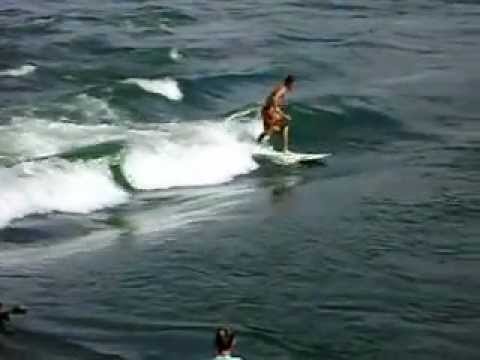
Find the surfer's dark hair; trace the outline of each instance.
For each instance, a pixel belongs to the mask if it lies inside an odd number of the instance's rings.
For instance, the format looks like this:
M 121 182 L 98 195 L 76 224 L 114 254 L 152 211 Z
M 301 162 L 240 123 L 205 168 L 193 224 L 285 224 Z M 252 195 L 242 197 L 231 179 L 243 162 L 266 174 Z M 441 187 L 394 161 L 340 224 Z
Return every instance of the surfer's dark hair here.
M 233 330 L 231 328 L 225 327 L 221 327 L 216 330 L 215 345 L 216 348 L 218 352 L 228 351 L 229 350 L 233 347 L 235 338 L 235 334 Z
M 295 80 L 294 76 L 290 75 L 289 75 L 285 78 L 284 83 L 287 86 L 289 86 L 295 82 Z

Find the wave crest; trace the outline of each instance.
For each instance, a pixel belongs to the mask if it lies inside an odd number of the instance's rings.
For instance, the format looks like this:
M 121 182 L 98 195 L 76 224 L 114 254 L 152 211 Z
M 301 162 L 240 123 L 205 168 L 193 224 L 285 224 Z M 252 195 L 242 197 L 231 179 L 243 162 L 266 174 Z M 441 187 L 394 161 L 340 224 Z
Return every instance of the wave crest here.
M 87 213 L 107 207 L 117 205 L 124 202 L 128 199 L 128 194 L 114 183 L 107 163 L 100 161 L 82 162 L 84 161 L 70 162 L 59 159 L 51 159 L 43 161 L 22 163 L 11 168 L 0 168 L 0 227 L 3 227 L 14 219 L 23 217 L 30 214 L 41 214 L 55 211 L 73 213 Z
M 0 72 L 0 76 L 7 76 L 18 77 L 27 75 L 34 72 L 36 70 L 36 66 L 26 64 L 28 65 L 23 65 L 18 68 L 9 69 L 1 71 Z
M 183 94 L 176 80 L 168 77 L 161 79 L 152 79 L 130 78 L 123 81 L 123 83 L 130 84 L 134 84 L 138 86 L 144 90 L 148 92 L 161 95 L 173 101 L 181 101 L 183 98 Z
M 131 142 L 124 156 L 122 164 L 122 171 L 125 177 L 134 188 L 143 190 L 156 189 L 164 189 L 173 187 L 210 185 L 227 182 L 239 175 L 247 173 L 259 167 L 252 157 L 255 146 L 251 141 L 245 141 L 237 127 L 232 129 L 228 122 L 222 122 L 203 121 L 198 123 L 168 124 L 160 131 L 138 137 Z

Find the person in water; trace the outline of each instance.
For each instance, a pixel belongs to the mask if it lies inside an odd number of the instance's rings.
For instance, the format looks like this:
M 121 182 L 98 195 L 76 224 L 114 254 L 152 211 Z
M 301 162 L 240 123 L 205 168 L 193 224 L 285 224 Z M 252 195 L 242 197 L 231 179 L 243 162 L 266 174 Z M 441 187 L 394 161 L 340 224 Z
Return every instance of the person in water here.
M 226 327 L 222 327 L 217 329 L 215 337 L 216 356 L 213 360 L 243 360 L 239 357 L 233 357 L 232 354 L 234 348 L 236 344 L 235 334 L 231 328 Z
M 6 329 L 6 323 L 9 322 L 10 322 L 10 311 L 4 308 L 3 303 L 0 302 L 0 331 L 5 331 Z
M 283 136 L 283 148 L 284 152 L 288 152 L 288 135 L 289 127 L 288 123 L 292 118 L 282 110 L 286 107 L 285 98 L 286 94 L 292 91 L 295 80 L 292 75 L 288 75 L 280 85 L 276 86 L 266 99 L 261 111 L 263 122 L 264 130 L 257 139 L 257 143 L 261 143 L 265 136 L 271 137 L 272 134 L 281 132 Z
M 0 333 L 4 332 L 10 334 L 14 332 L 7 326 L 7 323 L 10 323 L 10 315 L 14 315 L 18 314 L 22 315 L 26 313 L 27 309 L 22 306 L 17 305 L 12 307 L 11 309 L 7 309 L 0 301 Z

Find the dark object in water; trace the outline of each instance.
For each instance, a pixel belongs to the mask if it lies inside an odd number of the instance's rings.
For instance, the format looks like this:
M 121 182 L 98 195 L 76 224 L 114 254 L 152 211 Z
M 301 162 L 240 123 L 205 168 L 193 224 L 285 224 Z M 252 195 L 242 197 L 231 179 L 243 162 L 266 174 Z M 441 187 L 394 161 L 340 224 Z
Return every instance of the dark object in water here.
M 29 310 L 25 307 L 21 305 L 16 305 L 12 307 L 9 312 L 13 315 L 23 315 L 27 313 L 28 311 Z
M 0 333 L 9 334 L 13 334 L 14 332 L 10 325 L 6 325 L 10 323 L 10 315 L 23 315 L 27 313 L 27 308 L 23 306 L 19 305 L 15 305 L 13 306 L 9 309 L 4 308 L 3 304 L 1 302 L 0 304 Z

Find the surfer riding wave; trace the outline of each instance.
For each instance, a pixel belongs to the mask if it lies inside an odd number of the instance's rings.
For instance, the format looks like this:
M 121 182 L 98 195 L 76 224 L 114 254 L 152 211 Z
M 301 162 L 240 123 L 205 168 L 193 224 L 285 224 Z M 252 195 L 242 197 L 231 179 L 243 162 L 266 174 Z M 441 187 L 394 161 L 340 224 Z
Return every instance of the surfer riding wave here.
M 276 86 L 266 99 L 261 111 L 261 115 L 263 120 L 263 124 L 264 130 L 257 139 L 257 143 L 261 143 L 266 136 L 270 137 L 275 133 L 282 133 L 283 137 L 283 151 L 288 153 L 288 136 L 290 116 L 283 111 L 286 105 L 285 100 L 286 94 L 292 91 L 295 80 L 292 75 L 288 75 L 280 85 Z

